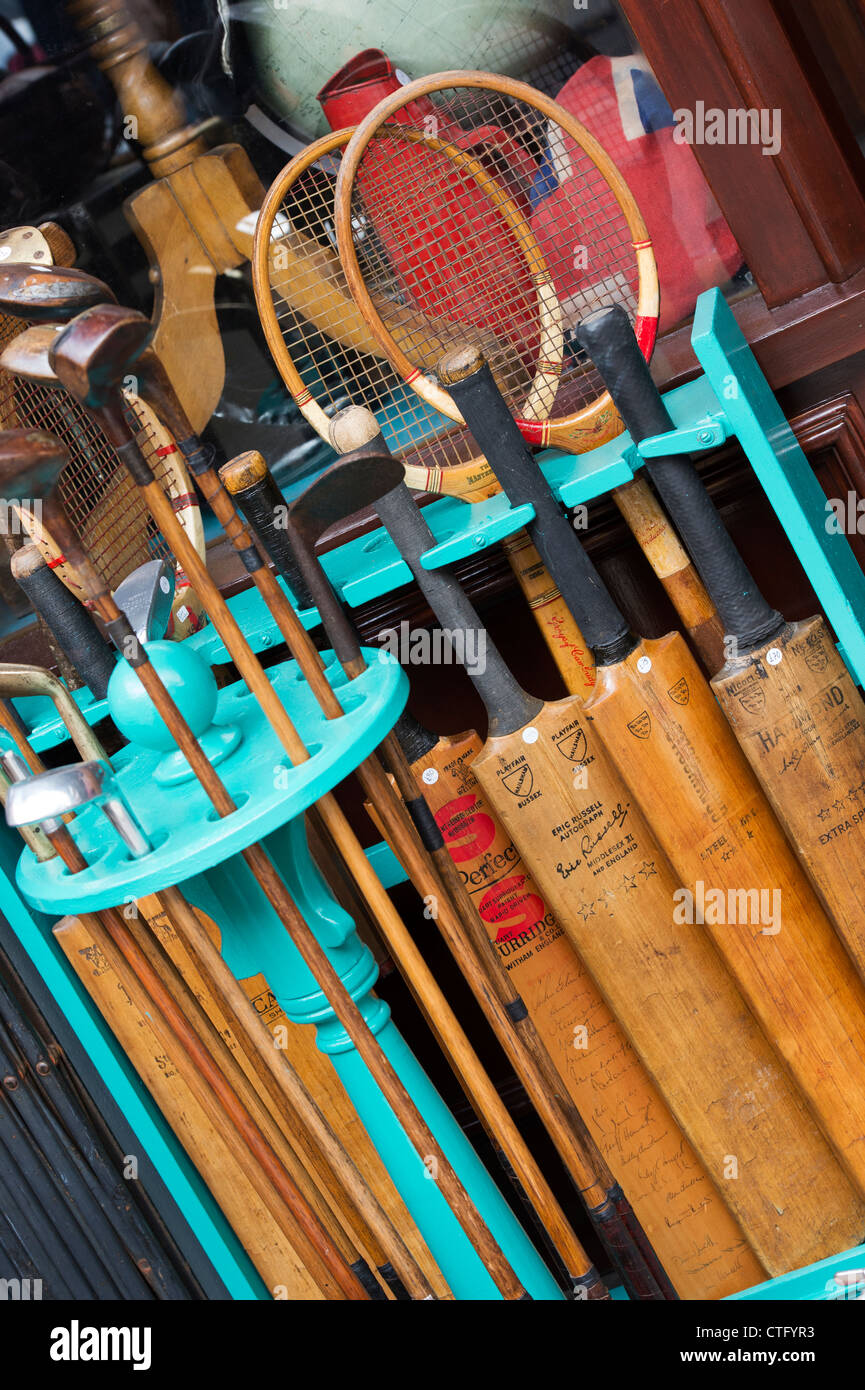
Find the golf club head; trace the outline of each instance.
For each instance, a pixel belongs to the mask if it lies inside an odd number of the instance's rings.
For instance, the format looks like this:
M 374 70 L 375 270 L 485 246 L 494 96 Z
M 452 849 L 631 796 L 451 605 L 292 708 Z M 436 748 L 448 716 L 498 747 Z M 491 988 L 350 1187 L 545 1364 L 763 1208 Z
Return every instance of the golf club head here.
M 78 314 L 96 305 L 115 302 L 115 295 L 105 283 L 79 270 L 54 265 L 18 262 L 0 265 L 0 313 L 21 318 L 32 323 L 67 323 Z
M 87 309 L 72 320 L 53 343 L 50 355 L 51 365 L 61 383 L 87 406 L 96 409 L 106 406 L 116 395 L 125 376 L 149 343 L 154 325 L 142 314 L 112 303 L 103 303 Z
M 150 844 L 119 789 L 110 764 L 103 760 L 92 760 L 49 770 L 13 783 L 9 790 L 6 805 L 6 817 L 8 825 L 16 827 L 61 820 L 64 815 L 78 811 L 92 804 L 99 804 L 134 858 L 150 852 Z
M 30 429 L 0 431 L 0 494 L 8 499 L 43 499 L 52 489 L 68 460 L 68 454 L 62 443 L 53 435 L 45 431 Z
M 23 330 L 6 344 L 0 356 L 0 367 L 18 377 L 50 386 L 60 386 L 50 363 L 50 350 L 58 334 L 63 331 L 64 324 L 39 324 Z
M 138 639 L 142 643 L 164 637 L 170 622 L 175 589 L 176 576 L 173 566 L 164 559 L 154 559 L 138 567 L 121 582 L 114 594 L 115 601 L 128 619 Z
M 309 547 L 333 525 L 367 507 L 374 506 L 377 500 L 405 481 L 403 464 L 387 451 L 383 443 L 371 449 L 361 448 L 346 454 L 319 476 L 289 507 L 289 524 Z
M 0 754 L 0 766 L 10 781 L 10 786 L 7 792 L 6 807 L 15 785 L 30 780 L 33 775 L 22 755 L 16 749 L 9 749 Z M 45 834 L 50 835 L 61 828 L 63 823 L 59 818 L 45 816 L 38 823 Z

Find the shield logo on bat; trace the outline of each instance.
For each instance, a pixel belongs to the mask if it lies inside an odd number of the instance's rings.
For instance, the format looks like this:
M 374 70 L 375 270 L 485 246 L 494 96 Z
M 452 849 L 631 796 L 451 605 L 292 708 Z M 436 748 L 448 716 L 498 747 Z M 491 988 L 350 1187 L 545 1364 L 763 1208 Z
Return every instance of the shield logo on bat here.
M 823 646 L 820 645 L 805 653 L 805 661 L 810 670 L 816 673 L 822 673 L 826 668 L 828 664 L 828 654 Z
M 645 708 L 635 719 L 629 722 L 627 726 L 634 737 L 645 740 L 649 738 L 651 731 L 651 717 Z
M 669 689 L 667 693 L 674 702 L 681 706 L 685 706 L 689 703 L 690 695 L 687 679 L 683 676 Z
M 763 688 L 755 684 L 746 689 L 743 694 L 739 697 L 739 702 L 742 707 L 748 714 L 753 715 L 759 712 L 764 708 L 765 702 L 765 692 Z
M 554 744 L 563 757 L 575 764 L 579 764 L 584 761 L 586 753 L 586 739 L 582 727 L 571 729 L 554 737 Z
M 503 784 L 510 793 L 517 798 L 521 798 L 530 794 L 533 788 L 533 775 L 530 766 L 524 764 L 506 775 L 502 780 Z

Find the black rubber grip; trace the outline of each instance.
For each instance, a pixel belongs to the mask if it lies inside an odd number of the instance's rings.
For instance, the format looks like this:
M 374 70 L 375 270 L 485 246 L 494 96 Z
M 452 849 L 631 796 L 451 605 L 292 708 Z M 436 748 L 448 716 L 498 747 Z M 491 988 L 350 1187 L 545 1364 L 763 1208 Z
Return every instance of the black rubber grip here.
M 380 519 L 406 562 L 437 619 L 447 629 L 456 633 L 472 631 L 477 634 L 475 650 L 484 654 L 474 670 L 465 667 L 488 711 L 491 734 L 506 734 L 524 727 L 541 711 L 542 702 L 528 695 L 518 684 L 486 632 L 476 611 L 453 576 L 444 570 L 426 570 L 420 563 L 420 557 L 435 544 L 435 539 L 405 484 L 401 483 L 375 503 Z
M 213 445 L 203 443 L 195 434 L 186 438 L 174 441 L 183 456 L 187 469 L 195 476 L 205 473 L 212 467 L 216 455 L 216 451 Z
M 362 655 L 359 639 L 319 559 L 298 535 L 289 518 L 288 527 L 284 533 L 293 551 L 297 569 L 307 598 L 305 606 L 316 608 L 327 636 L 338 659 L 343 664 L 359 662 Z
M 764 599 L 737 550 L 691 461 L 687 455 L 672 455 L 646 460 L 645 467 L 687 548 L 728 633 L 746 650 L 760 646 L 783 626 L 783 618 Z M 637 343 L 626 312 L 621 306 L 610 306 L 585 317 L 577 329 L 578 340 L 593 361 L 635 443 L 675 428 Z
M 109 681 L 116 665 L 116 656 L 107 644 L 87 610 L 46 563 L 16 579 L 35 611 L 41 615 L 60 647 L 97 700 L 105 697 Z
M 438 742 L 438 736 L 419 722 L 405 709 L 393 729 L 408 761 L 413 765 L 434 748 Z
M 434 853 L 444 847 L 444 840 L 440 829 L 429 806 L 421 795 L 405 803 L 408 812 L 424 847 L 430 853 Z
M 468 427 L 488 461 L 513 507 L 531 502 L 536 515 L 526 528 L 550 575 L 574 617 L 599 666 L 619 662 L 637 644 L 626 621 L 612 599 L 524 441 L 486 363 L 448 388 Z
M 287 512 L 287 503 L 269 471 L 264 478 L 233 494 L 237 506 L 285 581 L 294 600 L 301 609 L 314 606 L 313 600 L 291 547 L 285 525 L 277 523 Z

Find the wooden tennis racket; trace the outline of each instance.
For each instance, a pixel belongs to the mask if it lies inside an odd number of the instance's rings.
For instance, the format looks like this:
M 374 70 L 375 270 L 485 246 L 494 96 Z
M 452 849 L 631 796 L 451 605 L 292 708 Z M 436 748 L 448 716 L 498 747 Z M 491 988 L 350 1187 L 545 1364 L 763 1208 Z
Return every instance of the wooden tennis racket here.
M 594 138 L 563 108 L 525 84 L 483 73 L 448 73 L 409 84 L 380 104 L 358 126 L 341 159 L 336 192 L 336 231 L 346 279 L 368 326 L 400 375 L 430 407 L 459 423 L 459 409 L 417 352 L 418 333 L 403 326 L 394 305 L 410 307 L 442 349 L 497 338 L 497 350 L 481 348 L 527 442 L 581 453 L 615 436 L 623 427 L 603 384 L 576 338 L 575 327 L 591 305 L 618 303 L 629 312 L 643 356 L 650 357 L 658 324 L 658 283 L 651 243 L 637 206 L 618 170 Z M 720 657 L 722 634 L 712 605 L 688 557 L 648 486 L 640 478 L 612 494 L 710 670 Z M 537 613 L 567 683 L 568 646 L 575 646 L 582 664 L 583 643 L 575 642 L 557 603 L 554 613 Z M 537 579 L 531 601 L 542 610 L 553 586 L 539 568 L 536 555 L 522 557 Z
M 94 419 L 58 382 L 48 361 L 48 348 L 60 329 L 50 324 L 21 329 L 21 320 L 7 320 L 19 330 L 7 340 L 0 353 L 0 429 L 30 427 L 50 431 L 63 442 L 70 456 L 59 483 L 65 508 L 88 552 L 96 556 L 112 590 L 137 567 L 153 558 L 175 559 L 117 454 Z M 198 500 L 175 442 L 150 408 L 131 390 L 125 392 L 127 412 L 150 464 L 198 553 L 204 555 L 204 534 Z M 23 525 L 65 584 L 83 600 L 83 589 L 74 568 L 64 557 L 61 548 L 26 506 L 18 507 Z M 169 635 L 180 638 L 201 627 L 203 609 L 179 567 Z

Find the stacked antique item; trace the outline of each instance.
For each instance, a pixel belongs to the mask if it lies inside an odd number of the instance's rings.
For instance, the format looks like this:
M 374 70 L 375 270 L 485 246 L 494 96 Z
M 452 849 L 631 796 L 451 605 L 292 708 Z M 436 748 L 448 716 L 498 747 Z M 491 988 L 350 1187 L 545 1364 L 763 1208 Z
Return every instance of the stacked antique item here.
M 664 301 L 647 220 L 609 153 L 572 111 L 516 79 L 460 70 L 406 82 L 377 50 L 355 58 L 319 94 L 330 130 L 294 156 L 266 192 L 240 145 L 211 145 L 209 124 L 189 125 L 120 4 L 76 0 L 79 23 L 98 23 L 94 52 L 138 128 L 151 179 L 132 196 L 127 213 L 159 270 L 155 319 L 119 304 L 112 286 L 75 268 L 76 250 L 55 226 L 9 228 L 0 269 L 0 489 L 22 522 L 10 566 L 54 655 L 53 665 L 0 663 L 0 784 L 8 822 L 23 838 L 16 883 L 23 901 L 43 918 L 274 1298 L 722 1300 L 857 1246 L 865 1233 L 865 734 L 862 577 L 844 536 L 822 533 L 822 501 L 795 465 L 798 447 L 717 290 L 700 297 L 695 327 L 715 352 L 698 379 L 662 399 L 648 369 Z M 203 440 L 225 373 L 212 293 L 216 276 L 249 261 L 266 343 L 289 394 L 332 452 L 326 469 L 284 494 L 255 448 L 225 461 Z M 785 526 L 793 527 L 826 614 L 790 622 L 762 597 L 689 457 L 736 434 Z M 459 638 L 488 727 L 440 736 L 408 715 L 409 673 L 390 651 L 360 643 L 350 610 L 413 581 L 439 629 Z M 453 567 L 500 542 L 561 679 L 560 699 L 523 689 L 484 626 Z M 609 492 L 676 611 L 679 629 L 655 639 L 635 633 L 593 564 L 569 511 Z M 545 1132 L 544 1161 L 522 1134 L 428 957 L 433 933 L 441 938 Z M 482 1160 L 376 990 L 382 960 L 395 965 L 485 1135 Z M 246 583 L 227 598 L 208 564 L 204 518 L 228 539 Z M 370 833 L 361 837 L 336 788 L 359 786 Z M 412 931 L 389 889 L 406 879 L 422 901 Z M 340 524 L 364 512 L 361 536 L 333 545 Z

